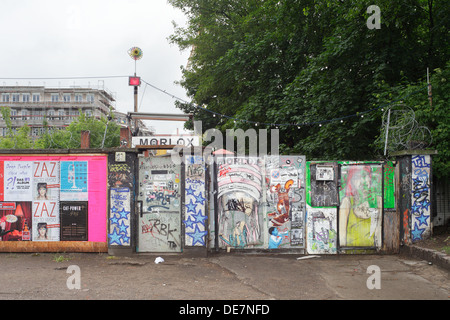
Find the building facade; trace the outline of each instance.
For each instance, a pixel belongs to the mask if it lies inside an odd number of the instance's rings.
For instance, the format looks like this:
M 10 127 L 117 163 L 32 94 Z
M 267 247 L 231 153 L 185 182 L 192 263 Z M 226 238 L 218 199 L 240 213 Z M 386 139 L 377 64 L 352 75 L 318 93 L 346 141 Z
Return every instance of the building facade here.
M 0 107 L 9 107 L 11 111 L 12 128 L 14 132 L 26 124 L 31 128 L 31 134 L 32 138 L 37 138 L 45 131 L 44 118 L 46 121 L 46 125 L 54 129 L 62 129 L 66 127 L 79 116 L 80 111 L 88 117 L 93 117 L 97 119 L 106 118 L 112 110 L 114 114 L 114 118 L 121 126 L 127 126 L 126 115 L 115 111 L 113 105 L 115 100 L 112 94 L 104 89 L 96 89 L 84 87 L 58 88 L 49 88 L 42 86 L 2 86 L 0 89 Z M 7 129 L 5 121 L 0 121 L 0 136 L 7 136 Z

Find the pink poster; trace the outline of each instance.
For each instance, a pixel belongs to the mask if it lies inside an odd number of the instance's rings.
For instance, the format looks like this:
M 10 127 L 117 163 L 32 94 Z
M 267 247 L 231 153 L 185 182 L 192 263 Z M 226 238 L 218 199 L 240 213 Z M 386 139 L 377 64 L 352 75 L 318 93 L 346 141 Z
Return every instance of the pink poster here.
M 4 200 L 12 203 L 23 202 L 28 202 L 33 204 L 30 212 L 33 227 L 31 240 L 52 241 L 58 241 L 60 230 L 60 214 L 61 188 L 64 193 L 63 198 L 69 198 L 76 201 L 81 200 L 88 201 L 88 241 L 95 242 L 107 242 L 107 155 L 85 156 L 47 156 L 22 155 L 18 156 L 0 156 L 0 205 Z M 77 170 L 79 165 L 80 169 L 85 171 L 71 171 L 70 165 L 66 167 L 67 162 L 74 163 Z M 66 180 L 77 186 L 76 190 L 66 188 Z M 69 180 L 65 176 L 64 185 L 60 185 L 65 173 L 74 173 Z M 38 223 L 41 228 L 41 235 L 38 230 Z M 19 228 L 16 233 L 20 233 L 23 229 Z M 47 230 L 47 236 L 43 232 Z M 12 230 L 9 235 L 13 234 Z

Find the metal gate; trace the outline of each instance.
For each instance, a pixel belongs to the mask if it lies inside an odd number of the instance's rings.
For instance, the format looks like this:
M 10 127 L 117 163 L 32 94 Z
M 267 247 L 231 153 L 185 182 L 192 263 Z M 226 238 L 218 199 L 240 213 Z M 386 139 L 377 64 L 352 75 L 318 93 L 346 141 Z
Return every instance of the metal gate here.
M 138 201 L 139 209 L 138 244 L 136 250 L 138 252 L 181 252 L 182 248 L 181 233 L 181 214 L 182 202 L 181 191 L 181 165 L 174 164 L 170 156 L 139 157 L 139 176 Z

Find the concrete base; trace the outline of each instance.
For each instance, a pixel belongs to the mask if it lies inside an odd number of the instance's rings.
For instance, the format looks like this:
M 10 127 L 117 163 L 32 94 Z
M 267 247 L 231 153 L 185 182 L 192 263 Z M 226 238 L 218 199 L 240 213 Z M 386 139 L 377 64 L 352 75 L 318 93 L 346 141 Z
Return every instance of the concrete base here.
M 41 242 L 35 241 L 4 241 L 0 243 L 0 252 L 6 252 L 10 253 L 14 252 L 18 253 L 27 252 L 46 252 L 50 253 L 55 252 L 62 252 L 69 253 L 73 252 L 98 253 L 106 253 L 108 250 L 107 243 L 100 242 L 78 241 L 45 241 Z
M 193 246 L 191 247 L 184 247 L 182 253 L 183 257 L 206 257 L 208 256 L 208 252 L 206 248 L 207 247 Z
M 114 256 L 131 256 L 135 253 L 132 247 L 126 247 L 119 246 L 115 247 L 108 247 L 108 249 L 107 251 L 109 255 Z
M 450 271 L 450 256 L 444 253 L 439 252 L 435 250 L 428 249 L 419 247 L 412 245 L 406 245 L 401 247 L 400 252 L 402 254 L 408 255 L 417 258 L 425 260 L 445 269 Z

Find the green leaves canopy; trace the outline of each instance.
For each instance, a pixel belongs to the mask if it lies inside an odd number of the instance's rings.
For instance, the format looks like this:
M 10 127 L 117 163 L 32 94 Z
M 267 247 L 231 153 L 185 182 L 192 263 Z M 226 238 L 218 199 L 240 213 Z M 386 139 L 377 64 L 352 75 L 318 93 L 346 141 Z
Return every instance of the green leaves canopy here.
M 103 118 L 101 119 L 96 119 L 92 117 L 86 117 L 81 111 L 77 119 L 72 122 L 69 126 L 61 130 L 59 130 L 48 127 L 46 132 L 34 142 L 30 137 L 30 127 L 26 124 L 19 128 L 15 134 L 12 129 L 12 124 L 10 116 L 10 108 L 6 107 L 1 107 L 1 112 L 7 128 L 7 135 L 0 139 L 0 149 L 78 149 L 81 145 L 81 131 L 90 131 L 90 148 L 111 148 L 120 146 L 120 126 L 116 123 Z M 45 119 L 43 126 L 47 127 Z
M 253 123 L 260 122 L 259 128 L 276 126 L 269 124 L 304 124 L 298 129 L 297 125 L 280 125 L 281 152 L 303 154 L 310 159 L 326 159 L 357 160 L 374 159 L 382 153 L 374 144 L 381 127 L 381 111 L 366 112 L 400 97 L 393 94 L 403 93 L 402 88 L 417 84 L 425 78 L 427 69 L 445 68 L 449 58 L 448 34 L 450 5 L 448 1 L 414 0 L 393 1 L 381 0 L 376 3 L 381 9 L 381 29 L 368 29 L 366 22 L 371 14 L 366 12 L 372 1 L 251 0 L 168 0 L 173 6 L 184 11 L 188 20 L 187 27 L 177 27 L 170 40 L 181 48 L 192 50 L 189 66 L 183 69 L 183 77 L 180 82 L 192 100 L 191 104 L 176 102 L 179 108 L 195 115 L 195 120 L 201 120 L 203 129 L 256 128 Z M 427 104 L 427 91 L 416 96 Z M 213 112 L 230 117 L 212 117 Z M 196 106 L 207 108 L 210 112 L 204 111 Z M 242 120 L 234 123 L 233 118 Z

